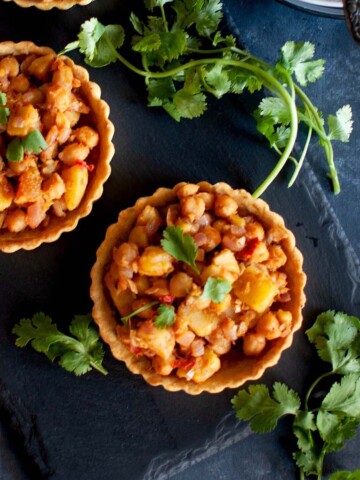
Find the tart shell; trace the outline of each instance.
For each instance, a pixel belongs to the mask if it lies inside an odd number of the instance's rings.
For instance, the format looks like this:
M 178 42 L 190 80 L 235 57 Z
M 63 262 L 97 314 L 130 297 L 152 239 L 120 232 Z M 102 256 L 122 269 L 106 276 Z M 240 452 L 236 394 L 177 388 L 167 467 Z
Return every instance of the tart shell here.
M 7 2 L 12 1 L 19 6 L 27 8 L 33 6 L 41 10 L 49 10 L 53 8 L 57 8 L 61 10 L 66 10 L 76 5 L 87 5 L 94 0 L 33 0 L 3 0 Z
M 6 231 L 0 231 L 0 250 L 9 253 L 22 249 L 31 250 L 37 247 L 44 242 L 52 242 L 58 239 L 62 233 L 73 230 L 77 225 L 79 220 L 89 214 L 92 209 L 93 202 L 101 196 L 103 191 L 103 185 L 109 176 L 111 171 L 110 162 L 114 154 L 114 146 L 112 142 L 114 127 L 109 118 L 110 109 L 107 103 L 101 99 L 101 88 L 95 83 L 90 81 L 87 70 L 77 65 L 69 58 L 65 56 L 59 57 L 73 70 L 75 77 L 81 81 L 80 91 L 90 108 L 90 114 L 100 138 L 99 147 L 96 163 L 96 167 L 89 180 L 83 199 L 76 209 L 67 213 L 64 217 L 51 216 L 49 224 L 45 227 L 40 226 L 33 230 L 27 229 L 18 233 L 14 233 Z M 39 55 L 56 54 L 52 49 L 47 47 L 37 46 L 31 42 L 25 41 L 20 43 L 6 42 L 0 42 L 0 57 L 8 55 L 27 55 L 34 54 Z
M 290 347 L 292 343 L 294 334 L 302 325 L 302 308 L 305 302 L 304 288 L 306 280 L 306 276 L 302 269 L 303 259 L 302 255 L 295 245 L 295 236 L 287 229 L 288 238 L 283 241 L 283 247 L 288 259 L 284 269 L 288 278 L 288 283 L 291 293 L 291 300 L 287 304 L 287 310 L 291 311 L 293 319 L 292 328 L 289 334 L 285 337 L 274 340 L 266 350 L 257 357 L 246 357 L 238 350 L 234 348 L 227 354 L 221 357 L 221 369 L 206 381 L 198 384 L 178 377 L 174 374 L 163 376 L 155 373 L 150 362 L 146 357 L 136 356 L 119 340 L 116 334 L 116 313 L 104 284 L 104 276 L 110 263 L 113 248 L 126 241 L 139 213 L 149 204 L 155 207 L 161 207 L 174 202 L 177 198 L 176 191 L 186 183 L 179 183 L 172 189 L 160 188 L 152 196 L 139 198 L 134 206 L 120 212 L 117 222 L 108 228 L 103 242 L 97 250 L 96 261 L 91 271 L 91 282 L 90 295 L 93 301 L 93 317 L 98 326 L 102 339 L 109 344 L 113 356 L 117 359 L 123 361 L 132 373 L 142 375 L 146 382 L 154 386 L 162 385 L 168 391 L 184 391 L 189 394 L 196 395 L 202 392 L 216 393 L 228 388 L 236 388 L 248 381 L 258 379 L 264 373 L 265 369 L 274 365 L 278 362 L 282 351 Z M 266 203 L 259 199 L 255 199 L 247 192 L 243 190 L 234 190 L 228 185 L 224 183 L 219 183 L 212 185 L 206 182 L 199 182 L 200 191 L 229 194 L 235 199 L 239 206 L 239 214 L 248 214 L 257 216 L 261 223 L 267 227 L 280 226 L 285 228 L 284 221 L 281 216 L 271 211 Z

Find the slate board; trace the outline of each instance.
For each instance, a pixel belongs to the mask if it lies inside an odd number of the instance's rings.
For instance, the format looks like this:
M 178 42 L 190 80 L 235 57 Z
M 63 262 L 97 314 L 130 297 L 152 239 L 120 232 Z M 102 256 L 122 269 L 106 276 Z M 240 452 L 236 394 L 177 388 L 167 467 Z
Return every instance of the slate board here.
M 226 97 L 220 101 L 210 101 L 207 115 L 197 120 L 176 123 L 162 111 L 147 108 L 142 83 L 119 65 L 112 65 L 103 70 L 89 69 L 91 78 L 102 86 L 103 98 L 111 105 L 111 118 L 116 128 L 114 140 L 116 151 L 112 164 L 112 173 L 102 197 L 95 205 L 91 215 L 81 221 L 75 231 L 65 234 L 55 243 L 41 246 L 34 251 L 0 255 L 1 306 L 0 339 L 0 410 L 3 438 L 0 448 L 4 452 L 15 452 L 0 458 L 0 480 L 20 480 L 24 478 L 64 480 L 85 480 L 196 479 L 207 470 L 207 478 L 233 480 L 242 472 L 242 479 L 296 479 L 296 473 L 290 456 L 295 444 L 288 440 L 289 430 L 287 422 L 282 422 L 276 432 L 263 437 L 253 434 L 247 423 L 237 422 L 229 404 L 235 390 L 215 395 L 205 394 L 195 397 L 151 387 L 112 358 L 107 350 L 105 366 L 111 373 L 106 377 L 94 372 L 78 378 L 49 363 L 48 359 L 29 348 L 15 348 L 11 327 L 22 317 L 42 310 L 51 316 L 64 331 L 74 313 L 88 313 L 91 309 L 89 272 L 108 225 L 116 220 L 119 211 L 133 204 L 139 196 L 150 194 L 160 186 L 171 186 L 180 181 L 224 181 L 233 186 L 254 190 L 273 165 L 275 157 L 256 133 L 250 114 L 258 99 L 251 97 Z M 263 380 L 269 385 L 280 379 L 301 393 L 322 367 L 305 339 L 304 332 L 320 311 L 332 308 L 360 315 L 359 260 L 332 206 L 327 184 L 319 174 L 323 170 L 311 162 L 319 152 L 314 148 L 309 161 L 295 186 L 289 191 L 286 186 L 290 171 L 286 170 L 263 197 L 273 209 L 283 215 L 305 257 L 304 267 L 308 277 L 306 306 L 304 312 L 304 328 L 296 334 L 292 348 L 284 353 L 278 365 L 265 373 Z M 121 22 L 128 17 L 130 3 L 101 0 L 87 7 L 75 7 L 68 12 L 23 10 L 11 4 L 2 5 L 0 12 L 0 38 L 16 40 L 29 39 L 39 44 L 46 44 L 58 50 L 75 38 L 82 21 L 95 15 L 105 23 Z M 235 29 L 256 16 L 256 9 L 274 15 L 279 10 L 291 19 L 290 10 L 273 2 L 267 7 L 263 1 L 254 9 L 244 1 L 238 2 L 225 2 L 228 12 L 228 26 Z M 354 452 L 358 445 L 355 439 L 344 455 L 331 457 L 328 464 L 329 469 L 344 465 L 347 469 L 358 466 Z M 241 37 L 247 47 L 256 41 L 254 35 L 266 35 L 251 22 Z M 14 29 L 15 21 L 27 19 L 24 29 Z M 81 56 L 74 54 L 74 60 L 82 64 Z

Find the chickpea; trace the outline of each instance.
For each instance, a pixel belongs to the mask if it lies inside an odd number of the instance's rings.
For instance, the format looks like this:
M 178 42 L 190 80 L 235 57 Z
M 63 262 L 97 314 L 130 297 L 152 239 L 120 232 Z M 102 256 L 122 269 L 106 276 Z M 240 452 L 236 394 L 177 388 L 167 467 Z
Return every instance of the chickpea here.
M 16 92 L 23 93 L 27 92 L 30 86 L 30 83 L 27 77 L 26 77 L 22 74 L 20 74 L 12 79 L 10 83 L 10 89 Z
M 12 56 L 8 56 L 3 58 L 0 60 L 0 78 L 3 77 L 8 77 L 12 78 L 17 76 L 19 72 L 19 64 L 16 58 Z
M 52 205 L 52 210 L 57 217 L 61 217 L 65 216 L 67 208 L 66 205 L 64 197 L 63 197 L 58 200 L 54 201 L 54 202 Z
M 198 191 L 199 190 L 199 186 L 195 184 L 193 184 L 187 183 L 179 188 L 177 191 L 177 195 L 179 199 L 182 199 L 186 197 L 195 195 Z
M 95 147 L 99 142 L 99 135 L 95 130 L 88 126 L 83 126 L 73 131 L 73 135 L 74 139 L 83 144 L 91 149 Z
M 281 246 L 276 244 L 274 245 L 269 245 L 268 247 L 269 255 L 268 259 L 264 262 L 263 263 L 269 270 L 274 271 L 282 267 L 286 262 L 287 261 L 287 257 Z
M 225 234 L 224 235 L 222 239 L 222 246 L 234 252 L 238 252 L 242 250 L 244 248 L 246 240 L 245 237 L 239 237 L 229 232 Z
M 20 209 L 14 209 L 16 210 L 9 211 L 6 216 L 4 223 L 4 227 L 8 229 L 11 232 L 16 233 L 21 231 L 25 229 L 27 225 L 26 220 L 26 215 L 24 211 Z
M 208 346 L 218 355 L 223 355 L 231 350 L 231 341 L 228 340 L 230 339 L 225 338 L 223 330 L 221 328 L 217 328 L 209 335 L 206 338 L 210 345 Z
M 46 216 L 47 207 L 44 202 L 42 198 L 27 207 L 26 212 L 26 222 L 28 226 L 32 229 L 36 228 L 45 220 Z
M 267 247 L 265 243 L 264 242 L 260 242 L 255 246 L 254 250 L 251 255 L 250 260 L 251 262 L 260 263 L 264 262 L 265 261 L 269 258 L 269 252 Z
M 71 89 L 73 85 L 73 81 L 74 77 L 72 69 L 63 62 L 58 60 L 57 63 L 58 61 L 57 67 L 53 73 L 52 77 L 52 81 L 54 84 L 58 84 L 67 89 L 71 90 Z
M 90 151 L 88 147 L 80 143 L 72 143 L 64 147 L 64 148 L 58 156 L 61 161 L 65 164 L 70 166 L 75 164 L 80 161 L 80 162 L 85 161 L 88 156 Z
M 127 268 L 131 268 L 138 257 L 138 248 L 136 244 L 132 243 L 122 243 L 119 247 L 114 249 L 113 254 L 113 260 L 121 267 Z
M 173 225 L 177 223 L 180 213 L 180 206 L 178 205 L 171 205 L 167 208 L 166 215 L 166 225 Z
M 162 249 L 161 247 L 149 246 L 143 252 L 139 259 L 139 273 L 143 275 L 154 276 L 161 276 L 166 275 L 170 273 L 174 270 L 173 261 L 173 257 Z
M 131 343 L 135 346 L 142 348 L 149 349 L 151 354 L 159 355 L 163 360 L 169 359 L 172 355 L 173 350 L 175 346 L 175 336 L 172 328 L 161 329 L 154 326 L 153 322 L 150 320 L 143 321 L 137 330 L 131 330 L 130 335 Z
M 170 280 L 169 287 L 170 293 L 176 297 L 185 297 L 190 291 L 193 283 L 193 279 L 190 276 L 183 272 L 179 272 L 174 274 Z
M 176 225 L 178 226 L 182 229 L 183 233 L 188 234 L 194 234 L 199 231 L 200 226 L 196 223 L 194 223 L 188 218 L 181 217 L 177 220 Z
M 250 356 L 255 356 L 260 354 L 264 349 L 266 345 L 266 340 L 264 336 L 260 334 L 256 333 L 247 333 L 243 338 L 243 351 L 245 355 Z
M 279 322 L 276 316 L 273 312 L 268 312 L 260 318 L 257 323 L 255 329 L 257 333 L 264 336 L 268 340 L 272 340 L 280 337 L 281 334 Z
M 133 278 L 133 281 L 136 288 L 138 294 L 143 295 L 146 293 L 147 289 L 151 288 L 150 287 L 150 282 L 149 278 L 141 275 L 136 274 Z
M 139 215 L 136 221 L 136 225 L 146 226 L 146 233 L 151 236 L 151 235 L 155 234 L 162 224 L 162 219 L 157 209 L 151 205 L 147 205 L 142 211 Z
M 129 235 L 129 241 L 136 244 L 139 248 L 144 248 L 148 246 L 149 244 L 149 239 L 146 231 L 146 227 L 145 226 L 137 225 L 131 231 Z
M 281 309 L 279 309 L 276 314 L 280 325 L 280 330 L 283 336 L 287 334 L 290 331 L 292 322 L 292 315 L 290 311 L 285 311 Z
M 203 199 L 199 197 L 193 196 L 188 196 L 180 200 L 181 208 L 182 215 L 190 219 L 191 222 L 198 220 L 202 217 L 205 211 L 205 204 Z
M 69 93 L 65 88 L 60 85 L 54 84 L 56 85 L 50 85 L 46 90 L 46 102 L 49 106 L 54 108 L 60 111 L 60 112 L 64 112 L 70 107 L 72 99 Z
M 216 248 L 221 242 L 221 235 L 218 230 L 210 226 L 205 226 L 194 236 L 194 240 L 197 245 L 202 248 L 206 253 Z
M 200 192 L 195 195 L 200 198 L 204 201 L 206 210 L 210 210 L 213 209 L 214 202 L 215 198 L 215 196 L 213 193 L 205 192 Z
M 279 243 L 283 240 L 288 237 L 288 234 L 284 228 L 280 226 L 273 226 L 268 230 L 266 238 L 267 242 L 270 243 L 274 242 L 275 243 Z
M 174 355 L 167 359 L 164 359 L 159 356 L 155 355 L 153 359 L 152 360 L 152 366 L 156 373 L 160 375 L 166 376 L 170 375 L 173 370 L 173 366 L 175 359 Z
M 227 218 L 237 213 L 238 207 L 238 206 L 235 200 L 230 196 L 226 194 L 220 194 L 215 197 L 215 203 L 214 208 L 216 216 Z
M 35 88 L 30 88 L 25 92 L 23 93 L 22 98 L 24 104 L 28 104 L 37 105 L 43 102 L 44 102 L 45 96 L 43 92 L 39 89 Z
M 250 239 L 257 238 L 261 241 L 263 241 L 265 237 L 265 233 L 264 229 L 260 223 L 255 221 L 252 218 L 246 225 L 245 229 L 246 227 L 245 235 L 248 240 Z
M 157 298 L 164 296 L 169 294 L 169 287 L 167 279 L 157 278 L 156 278 L 152 280 L 151 285 L 146 291 L 145 293 L 149 295 L 151 295 Z

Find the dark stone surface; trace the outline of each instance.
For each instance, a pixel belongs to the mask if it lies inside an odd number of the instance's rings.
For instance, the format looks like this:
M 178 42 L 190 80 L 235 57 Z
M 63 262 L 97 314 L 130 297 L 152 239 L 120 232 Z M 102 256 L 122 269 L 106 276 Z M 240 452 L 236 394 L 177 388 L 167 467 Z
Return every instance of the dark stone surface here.
M 73 314 L 90 312 L 89 272 L 107 225 L 115 221 L 119 209 L 132 205 L 137 197 L 152 193 L 158 186 L 171 186 L 181 180 L 226 181 L 232 185 L 254 190 L 273 165 L 274 156 L 256 133 L 249 113 L 255 105 L 252 98 L 225 97 L 220 101 L 210 101 L 208 112 L 201 119 L 176 123 L 163 112 L 147 108 L 141 82 L 117 64 L 101 70 L 90 69 L 91 78 L 101 85 L 104 97 L 111 105 L 111 118 L 116 127 L 116 153 L 112 163 L 112 173 L 104 192 L 90 216 L 82 220 L 75 231 L 63 235 L 56 243 L 42 246 L 34 251 L 0 256 L 1 306 L 0 320 L 0 480 L 46 479 L 65 480 L 124 480 L 157 479 L 194 480 L 204 476 L 209 479 L 297 479 L 291 456 L 290 425 L 284 420 L 272 435 L 254 435 L 247 424 L 236 421 L 229 404 L 235 391 L 193 397 L 180 393 L 172 394 L 147 385 L 106 354 L 105 365 L 110 373 L 106 378 L 95 372 L 80 378 L 72 376 L 29 348 L 21 350 L 15 347 L 11 328 L 22 317 L 43 309 L 65 330 Z M 284 353 L 278 365 L 265 373 L 263 380 L 270 386 L 275 380 L 283 381 L 303 393 L 322 366 L 305 340 L 304 332 L 320 311 L 330 308 L 360 315 L 359 275 L 360 235 L 359 209 L 360 175 L 358 158 L 360 99 L 358 92 L 358 69 L 360 65 L 360 50 L 351 39 L 344 21 L 309 15 L 271 0 L 225 0 L 228 24 L 250 52 L 271 62 L 276 61 L 278 49 L 288 40 L 309 40 L 315 43 L 318 56 L 325 59 L 327 69 L 324 78 L 307 90 L 324 113 L 333 113 L 345 103 L 352 104 L 356 124 L 349 145 L 336 145 L 335 154 L 343 190 L 339 196 L 332 195 L 326 176 L 326 160 L 314 143 L 308 156 L 307 165 L 292 190 L 285 188 L 289 172 L 284 172 L 264 197 L 285 219 L 305 256 L 305 269 L 309 277 L 303 330 L 296 335 L 292 348 Z M 29 40 L 59 49 L 76 37 L 81 21 L 96 15 L 105 23 L 123 22 L 128 16 L 129 2 L 98 0 L 86 7 L 75 7 L 67 12 L 26 10 L 4 2 L 0 9 L 0 40 Z M 327 460 L 328 471 L 359 467 L 358 454 L 359 440 L 355 439 L 342 451 Z M 72 55 L 81 64 L 80 55 Z

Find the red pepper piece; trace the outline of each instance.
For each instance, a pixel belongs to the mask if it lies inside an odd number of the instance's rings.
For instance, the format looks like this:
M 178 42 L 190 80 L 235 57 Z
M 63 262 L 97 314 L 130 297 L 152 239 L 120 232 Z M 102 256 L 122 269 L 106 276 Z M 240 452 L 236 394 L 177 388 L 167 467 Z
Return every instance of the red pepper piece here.
M 195 366 L 196 360 L 189 358 L 190 359 L 178 358 L 172 363 L 173 368 L 181 368 L 185 370 L 190 370 Z
M 170 294 L 167 294 L 160 297 L 159 296 L 159 301 L 167 305 L 172 305 L 175 299 L 175 296 Z
M 246 244 L 244 248 L 236 254 L 236 258 L 237 260 L 246 261 L 250 260 L 250 259 L 254 252 L 257 246 L 260 242 L 259 238 L 255 236 L 255 238 L 250 239 Z
M 89 172 L 91 172 L 93 171 L 95 167 L 94 164 L 88 164 L 84 161 L 82 160 L 78 160 L 74 163 L 77 165 L 83 166 L 86 167 Z

